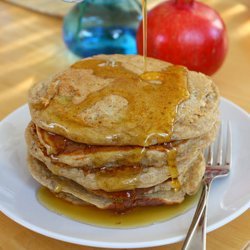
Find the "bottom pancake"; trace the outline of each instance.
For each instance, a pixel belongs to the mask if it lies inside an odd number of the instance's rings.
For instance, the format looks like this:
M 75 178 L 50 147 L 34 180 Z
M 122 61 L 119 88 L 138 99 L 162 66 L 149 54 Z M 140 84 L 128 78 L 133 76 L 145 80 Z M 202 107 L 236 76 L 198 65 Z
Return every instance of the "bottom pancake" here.
M 57 196 L 75 204 L 85 205 L 86 204 L 93 205 L 99 208 L 104 209 L 124 210 L 138 206 L 151 206 L 165 204 L 174 204 L 181 203 L 184 199 L 186 194 L 193 194 L 198 190 L 204 171 L 204 160 L 202 155 L 183 177 L 182 182 L 182 187 L 180 190 L 176 191 L 171 188 L 171 182 L 167 181 L 150 188 L 137 189 L 129 191 L 113 192 L 107 192 L 100 190 L 92 191 L 87 189 L 73 181 L 66 178 L 55 175 L 47 168 L 45 164 L 33 157 L 29 155 L 29 168 L 32 175 L 38 182 L 52 191 Z

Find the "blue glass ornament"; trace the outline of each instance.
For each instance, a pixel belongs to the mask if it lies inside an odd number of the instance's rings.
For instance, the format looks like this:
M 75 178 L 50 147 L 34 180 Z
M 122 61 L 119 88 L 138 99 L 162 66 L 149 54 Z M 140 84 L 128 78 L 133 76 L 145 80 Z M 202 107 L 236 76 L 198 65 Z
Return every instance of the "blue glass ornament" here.
M 136 33 L 141 17 L 141 6 L 137 0 L 84 0 L 83 2 L 76 4 L 68 14 L 64 17 L 63 32 L 63 37 L 66 45 L 73 53 L 81 57 L 87 57 L 98 54 L 137 54 L 136 41 Z

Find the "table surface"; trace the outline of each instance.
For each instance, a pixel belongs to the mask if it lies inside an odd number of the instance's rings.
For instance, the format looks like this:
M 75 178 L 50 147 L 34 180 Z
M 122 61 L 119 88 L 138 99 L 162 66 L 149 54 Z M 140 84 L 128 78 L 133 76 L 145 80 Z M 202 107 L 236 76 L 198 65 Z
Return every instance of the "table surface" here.
M 46 78 L 51 74 L 60 70 L 66 67 L 76 60 L 74 56 L 68 52 L 63 43 L 61 37 L 61 30 L 62 20 L 40 14 L 0 1 L 0 63 L 1 67 L 0 76 L 0 120 L 21 105 L 25 103 L 27 98 L 27 92 L 31 85 L 38 81 Z M 233 101 L 250 113 L 250 5 L 247 0 L 238 1 L 234 0 L 207 0 L 212 6 L 220 12 L 228 28 L 230 47 L 229 53 L 223 66 L 218 73 L 213 76 L 213 78 L 220 89 L 221 95 Z M 91 247 L 78 246 L 71 244 L 58 241 L 35 233 L 17 224 L 1 213 L 0 214 L 0 250 L 37 250 L 41 249 L 52 250 L 56 249 L 65 250 L 85 250 L 96 249 Z M 207 241 L 208 249 L 218 250 L 224 249 L 231 250 L 242 249 L 250 240 L 250 209 L 242 215 L 230 223 L 208 234 Z M 180 249 L 181 243 L 160 247 L 148 248 L 152 250 L 168 249 L 169 250 Z

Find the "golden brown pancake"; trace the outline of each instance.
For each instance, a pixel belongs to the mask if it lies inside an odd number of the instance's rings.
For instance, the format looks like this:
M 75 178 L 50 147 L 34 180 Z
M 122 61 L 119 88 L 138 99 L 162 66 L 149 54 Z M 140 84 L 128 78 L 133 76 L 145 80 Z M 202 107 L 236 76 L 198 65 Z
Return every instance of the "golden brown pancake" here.
M 159 60 L 148 58 L 148 70 L 151 74 L 143 73 L 143 61 L 141 56 L 108 55 L 110 56 L 100 55 L 77 62 L 68 69 L 46 81 L 39 83 L 32 88 L 29 95 L 29 104 L 33 121 L 40 127 L 46 130 L 63 136 L 74 141 L 91 145 L 136 145 L 145 146 L 164 143 L 173 140 L 181 140 L 199 136 L 206 133 L 211 129 L 218 118 L 218 102 L 219 98 L 217 90 L 211 79 L 200 73 L 189 71 L 185 67 L 174 66 Z
M 159 145 L 155 145 L 147 147 L 134 146 L 103 146 L 89 145 L 75 142 L 61 136 L 50 133 L 38 127 L 31 123 L 27 130 L 32 138 L 29 139 L 35 141 L 42 150 L 47 152 L 45 153 L 51 156 L 52 161 L 66 164 L 70 167 L 97 168 L 106 167 L 116 167 L 121 165 L 126 166 L 134 165 L 149 166 L 154 166 L 158 167 L 165 166 L 167 161 L 167 156 L 174 147 L 177 152 L 177 161 L 187 157 L 189 158 L 196 153 L 197 149 L 200 151 L 207 147 L 214 138 L 218 128 L 218 123 L 206 134 L 195 138 L 179 141 L 170 141 L 172 142 Z
M 194 193 L 198 190 L 201 178 L 195 178 L 200 181 L 194 181 L 190 174 L 184 178 L 186 182 L 183 186 L 186 190 L 183 188 L 177 191 L 172 190 L 170 182 L 164 182 L 151 188 L 145 189 L 135 189 L 131 191 L 119 192 L 91 191 L 72 181 L 66 178 L 52 174 L 42 162 L 30 156 L 29 159 L 29 169 L 33 177 L 44 186 L 48 188 L 59 197 L 67 200 L 73 203 L 83 205 L 87 204 L 96 206 L 102 209 L 112 209 L 120 211 L 137 206 L 151 206 L 165 204 L 169 205 L 174 204 L 181 203 L 184 199 L 186 192 Z M 191 169 L 202 176 L 204 172 L 204 161 L 202 156 L 194 165 Z

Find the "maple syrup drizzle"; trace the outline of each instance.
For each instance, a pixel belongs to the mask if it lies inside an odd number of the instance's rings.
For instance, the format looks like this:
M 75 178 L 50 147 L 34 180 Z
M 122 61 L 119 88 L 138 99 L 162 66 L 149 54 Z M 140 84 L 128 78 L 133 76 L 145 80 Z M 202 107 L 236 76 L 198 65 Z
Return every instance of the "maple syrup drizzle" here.
M 139 178 L 139 174 L 143 171 L 143 167 L 140 165 L 146 153 L 146 147 L 131 147 L 127 150 L 135 150 L 141 154 L 132 156 L 137 159 L 137 165 L 122 165 L 121 161 L 121 167 L 103 167 L 90 170 L 86 170 L 85 172 L 94 173 L 96 174 L 96 180 L 100 189 L 115 192 L 113 191 L 131 190 L 135 189 L 138 185 Z M 82 144 L 76 143 L 63 137 L 44 130 L 36 126 L 37 127 L 32 126 L 36 131 L 37 135 L 39 135 L 39 140 L 42 140 L 44 145 L 47 145 L 51 152 L 47 152 L 50 156 L 53 162 L 58 162 L 57 154 L 66 154 L 74 152 L 78 152 L 82 151 L 82 154 L 90 152 L 98 152 L 98 149 L 106 151 L 102 146 L 98 147 L 98 148 Z M 168 169 L 169 170 L 165 171 L 170 173 L 172 188 L 178 192 L 180 188 L 180 184 L 178 181 L 178 171 L 176 165 L 176 148 L 173 147 L 171 143 L 167 143 L 161 149 L 165 149 L 167 160 L 166 164 Z M 57 193 L 61 191 L 61 187 L 58 187 L 53 191 Z M 154 150 L 154 147 L 151 147 L 151 150 Z M 113 150 L 117 149 L 113 146 Z M 124 149 L 126 150 L 126 146 Z
M 143 24 L 143 52 L 144 68 L 144 72 L 148 71 L 147 70 L 147 0 L 142 0 L 142 14 L 143 20 L 142 18 Z
M 81 103 L 74 108 L 80 110 L 84 110 L 91 106 L 111 93 L 116 94 L 125 98 L 129 102 L 126 120 L 140 119 L 144 114 L 138 112 L 147 105 L 147 113 L 150 113 L 150 116 L 144 116 L 142 125 L 146 125 L 146 127 L 138 127 L 134 128 L 135 131 L 139 129 L 138 133 L 144 137 L 137 137 L 137 142 L 143 146 L 141 152 L 141 160 L 146 152 L 145 147 L 154 144 L 159 144 L 170 140 L 177 110 L 179 103 L 187 99 L 189 95 L 187 88 L 187 83 L 186 70 L 180 66 L 171 66 L 160 72 L 148 72 L 138 75 L 122 66 L 120 62 L 111 63 L 108 61 L 102 60 L 90 59 L 75 63 L 71 68 L 80 69 L 89 69 L 93 70 L 93 74 L 103 78 L 124 79 L 124 84 L 117 84 L 115 80 L 103 89 L 97 92 L 92 93 Z M 180 184 L 178 181 L 178 173 L 176 165 L 176 149 L 167 150 L 167 155 L 168 159 L 166 164 L 169 168 L 172 181 L 172 186 L 177 192 L 180 188 Z M 126 185 L 133 189 L 137 184 L 138 177 L 140 171 L 123 172 L 124 178 L 119 178 L 119 182 L 117 182 L 117 190 Z M 108 182 L 104 181 L 107 176 L 107 173 L 97 174 L 97 178 L 101 184 L 107 186 Z M 114 183 L 115 178 L 109 178 Z M 71 112 L 76 113 L 75 110 L 68 110 Z M 79 120 L 77 114 L 75 119 Z M 152 126 L 147 126 L 147 124 L 152 124 Z M 164 125 L 160 125 L 162 121 Z M 154 103 L 154 105 L 147 104 Z M 113 136 L 109 134 L 107 136 Z
M 72 204 L 68 202 L 56 197 L 45 187 L 40 187 L 37 193 L 37 197 L 40 203 L 44 206 L 51 211 L 74 220 L 87 224 L 109 228 L 132 228 L 151 225 L 157 223 L 165 221 L 182 214 L 186 212 L 194 206 L 199 197 L 200 191 L 195 195 L 193 196 L 187 196 L 184 201 L 180 204 L 170 206 L 166 205 L 143 207 L 138 207 L 131 210 L 125 213 L 120 214 L 110 210 L 102 210 L 97 208 L 93 206 L 83 206 Z
M 115 83 L 105 87 L 105 88 L 88 96 L 86 100 L 80 104 L 76 109 L 83 110 L 91 106 L 103 98 L 111 93 L 124 97 L 129 103 L 129 108 L 133 108 L 127 113 L 132 115 L 126 119 L 130 120 L 141 115 L 133 112 L 140 109 L 143 105 L 154 102 L 156 104 L 149 106 L 148 110 L 151 114 L 150 120 L 146 119 L 143 122 L 150 124 L 155 119 L 154 116 L 159 117 L 164 117 L 162 120 L 168 121 L 167 126 L 157 127 L 139 134 L 146 134 L 146 138 L 138 138 L 139 144 L 144 146 L 141 151 L 141 159 L 146 151 L 145 147 L 149 145 L 170 141 L 174 122 L 178 104 L 189 97 L 186 81 L 186 73 L 184 68 L 179 66 L 171 66 L 160 72 L 147 72 L 147 65 L 147 0 L 142 0 L 143 14 L 143 47 L 144 73 L 140 75 L 133 73 L 122 66 L 120 62 L 91 59 L 78 62 L 71 67 L 77 69 L 92 69 L 94 75 L 105 78 L 126 79 L 123 85 L 119 86 Z M 121 170 L 120 177 L 115 184 L 117 173 L 113 176 L 105 171 L 97 173 L 97 180 L 104 189 L 108 189 L 112 181 L 113 190 L 121 190 L 123 187 L 132 189 L 136 187 L 141 168 L 134 168 L 133 172 Z M 176 148 L 167 149 L 167 164 L 171 177 L 172 188 L 177 192 L 180 188 L 180 184 L 178 180 L 178 171 L 176 165 Z M 133 100 L 134 96 L 141 97 L 136 99 L 143 101 L 137 103 Z M 140 80 L 144 82 L 144 88 L 140 86 Z M 165 97 L 168 99 L 168 103 L 163 101 Z M 61 188 L 59 186 L 56 192 L 60 192 Z M 70 100 L 63 99 L 63 102 Z M 145 83 L 149 83 L 146 87 Z M 153 101 L 151 96 L 153 96 Z
M 137 186 L 138 181 L 138 177 L 142 170 L 142 166 L 126 166 L 128 167 L 114 168 L 109 168 L 107 167 L 102 169 L 96 173 L 96 180 L 100 189 L 104 190 L 108 190 L 114 192 L 114 191 L 131 190 L 135 189 Z
M 172 66 L 166 70 L 161 72 L 147 72 L 147 0 L 142 0 L 143 32 L 143 51 L 144 73 L 139 76 L 121 66 L 120 62 L 109 62 L 102 60 L 89 60 L 81 61 L 73 65 L 72 68 L 79 68 L 92 69 L 95 75 L 105 78 L 118 78 L 122 77 L 130 79 L 124 84 L 128 87 L 117 88 L 113 85 L 106 87 L 97 93 L 91 94 L 89 98 L 76 108 L 83 110 L 110 93 L 120 95 L 131 101 L 131 97 L 135 94 L 135 96 L 144 96 L 150 92 L 161 92 L 170 97 L 169 108 L 164 108 L 165 114 L 169 114 L 166 118 L 168 121 L 168 126 L 162 131 L 160 127 L 156 128 L 152 131 L 145 131 L 148 133 L 146 138 L 139 138 L 141 146 L 144 139 L 144 146 L 141 151 L 141 156 L 146 152 L 145 147 L 151 144 L 155 141 L 156 143 L 170 141 L 174 121 L 178 104 L 189 97 L 186 84 L 180 83 L 184 78 L 180 75 L 184 68 Z M 178 205 L 149 207 L 138 207 L 125 214 L 116 214 L 108 210 L 103 210 L 90 206 L 80 206 L 74 205 L 55 197 L 50 191 L 43 187 L 38 190 L 38 199 L 47 208 L 58 213 L 79 221 L 99 226 L 119 228 L 125 228 L 149 225 L 158 222 L 171 218 L 187 211 L 196 200 L 198 195 L 191 197 L 187 197 L 184 202 Z M 176 148 L 167 149 L 167 164 L 170 172 L 172 188 L 176 191 L 179 191 L 181 186 L 178 180 L 178 171 L 176 165 Z M 125 172 L 121 169 L 118 173 L 121 177 L 118 181 L 118 190 L 123 184 L 125 188 L 129 184 L 131 189 L 136 187 L 137 178 L 142 168 L 135 167 L 133 171 Z M 109 171 L 98 172 L 98 181 L 103 185 L 110 185 L 110 180 L 115 181 Z M 157 86 L 145 87 L 146 92 L 136 91 L 133 85 L 140 79 L 143 81 L 155 84 L 160 84 Z M 58 194 L 61 190 L 61 186 L 57 186 L 54 191 Z M 152 116 L 150 120 L 154 120 L 154 113 L 157 110 L 151 109 Z M 150 101 L 145 98 L 142 102 L 146 103 Z M 61 100 L 64 102 L 70 101 L 66 98 Z M 160 107 L 162 103 L 160 102 L 155 105 Z M 157 96 L 156 94 L 153 101 L 157 101 Z M 132 110 L 137 110 L 135 105 Z M 127 112 L 134 116 L 133 112 Z M 139 103 L 139 107 L 143 103 Z M 179 86 L 175 87 L 176 83 Z M 164 115 L 161 109 L 162 116 Z
M 181 185 L 178 179 L 178 175 L 179 175 L 177 167 L 176 162 L 177 151 L 176 148 L 172 147 L 169 151 L 168 149 L 167 159 L 167 163 L 171 178 L 171 184 L 172 188 L 176 191 L 179 191 L 181 187 Z
M 139 75 L 123 67 L 121 63 L 117 61 L 115 67 L 108 65 L 102 66 L 105 60 L 90 59 L 77 62 L 71 67 L 74 69 L 91 69 L 96 76 L 106 79 L 114 79 L 111 83 L 99 91 L 89 94 L 83 102 L 75 106 L 70 105 L 70 111 L 65 105 L 64 114 L 70 113 L 67 117 L 71 118 L 70 122 L 74 124 L 74 122 L 79 124 L 81 122 L 83 126 L 89 126 L 79 119 L 79 111 L 85 110 L 91 107 L 104 98 L 111 95 L 111 93 L 127 100 L 128 104 L 126 111 L 126 116 L 124 116 L 124 120 L 120 120 L 119 123 L 114 123 L 112 127 L 112 134 L 106 134 L 102 131 L 103 136 L 107 138 L 112 138 L 114 145 L 119 145 L 119 131 L 121 126 L 129 130 L 131 125 L 129 121 L 133 121 L 139 126 L 133 127 L 133 142 L 127 141 L 127 145 L 137 145 L 146 146 L 154 144 L 159 144 L 170 141 L 178 105 L 185 100 L 189 98 L 189 93 L 187 87 L 187 71 L 184 67 L 178 66 L 170 66 L 160 72 L 145 72 Z M 74 117 L 70 114 L 75 113 Z M 63 122 L 67 123 L 64 118 Z

